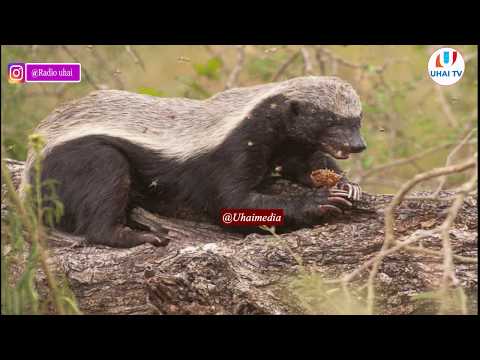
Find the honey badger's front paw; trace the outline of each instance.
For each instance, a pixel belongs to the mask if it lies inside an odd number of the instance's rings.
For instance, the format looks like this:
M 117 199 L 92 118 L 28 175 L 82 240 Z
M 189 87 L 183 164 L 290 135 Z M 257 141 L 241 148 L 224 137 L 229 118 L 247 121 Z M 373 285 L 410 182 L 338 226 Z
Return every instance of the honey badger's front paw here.
M 347 191 L 348 195 L 347 198 L 355 201 L 359 201 L 361 198 L 362 194 L 362 190 L 359 184 L 354 183 L 352 182 L 341 180 L 336 186 L 335 188 Z
M 348 191 L 336 188 L 327 189 L 319 189 L 313 192 L 312 196 L 309 197 L 302 208 L 302 216 L 309 221 L 311 221 L 331 213 L 342 214 L 344 210 L 352 207 L 352 203 L 348 200 Z

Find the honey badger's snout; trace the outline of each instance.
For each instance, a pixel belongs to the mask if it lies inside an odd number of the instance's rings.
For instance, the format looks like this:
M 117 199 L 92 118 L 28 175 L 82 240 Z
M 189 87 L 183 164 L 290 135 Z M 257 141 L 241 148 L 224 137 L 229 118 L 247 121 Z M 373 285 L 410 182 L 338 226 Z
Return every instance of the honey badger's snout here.
M 361 135 L 359 135 L 355 137 L 354 138 L 349 146 L 349 151 L 352 153 L 359 153 L 363 151 L 367 148 L 366 142 L 365 141 Z
M 348 159 L 351 153 L 359 153 L 363 151 L 367 148 L 366 142 L 361 135 L 358 129 L 346 127 L 338 127 L 336 128 L 330 129 L 324 133 L 320 142 L 321 149 L 337 159 Z

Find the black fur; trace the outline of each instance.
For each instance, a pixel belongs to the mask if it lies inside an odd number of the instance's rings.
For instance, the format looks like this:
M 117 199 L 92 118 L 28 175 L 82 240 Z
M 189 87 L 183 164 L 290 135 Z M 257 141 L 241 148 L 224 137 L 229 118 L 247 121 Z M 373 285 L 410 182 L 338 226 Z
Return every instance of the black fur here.
M 63 202 L 65 213 L 57 227 L 75 234 L 84 234 L 89 242 L 119 247 L 128 247 L 147 242 L 159 245 L 160 240 L 151 234 L 132 230 L 126 225 L 129 210 L 137 205 L 153 211 L 159 210 L 159 204 L 173 204 L 186 203 L 200 210 L 207 210 L 214 220 L 218 221 L 220 208 L 284 208 L 288 224 L 313 223 L 320 214 L 315 212 L 319 204 L 327 204 L 329 193 L 323 189 L 315 189 L 307 196 L 292 198 L 262 194 L 255 190 L 276 165 L 282 165 L 284 176 L 311 186 L 309 175 L 313 169 L 328 168 L 341 172 L 334 160 L 326 154 L 319 141 L 325 138 L 332 147 L 341 148 L 347 145 L 349 153 L 361 151 L 364 147 L 356 125 L 359 119 L 347 119 L 340 122 L 331 122 L 332 114 L 317 114 L 317 121 L 309 121 L 302 117 L 303 105 L 293 104 L 278 96 L 256 108 L 249 120 L 243 122 L 213 151 L 182 162 L 164 158 L 152 151 L 133 144 L 123 139 L 100 135 L 94 135 L 76 139 L 55 147 L 47 155 L 43 163 L 42 180 L 53 179 L 58 182 L 56 193 Z M 337 140 L 335 134 L 341 134 Z M 278 105 L 272 108 L 271 103 Z

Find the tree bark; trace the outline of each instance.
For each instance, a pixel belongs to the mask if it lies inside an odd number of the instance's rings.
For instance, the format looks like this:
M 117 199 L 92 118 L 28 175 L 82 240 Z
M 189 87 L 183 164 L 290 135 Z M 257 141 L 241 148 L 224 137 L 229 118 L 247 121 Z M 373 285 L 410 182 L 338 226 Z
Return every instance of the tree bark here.
M 139 208 L 133 209 L 131 220 L 170 240 L 168 246 L 157 248 L 147 245 L 126 249 L 77 245 L 83 239 L 56 231 L 49 233 L 50 258 L 54 269 L 65 274 L 82 312 L 88 314 L 274 314 L 327 313 L 326 307 L 316 306 L 320 299 L 302 296 L 293 285 L 301 277 L 317 275 L 322 281 L 338 278 L 355 269 L 376 255 L 382 246 L 384 235 L 383 211 L 393 196 L 364 194 L 360 203 L 351 211 L 313 227 L 300 229 L 279 235 L 251 234 L 246 236 L 228 231 L 212 224 L 192 220 L 204 219 L 201 215 L 193 215 L 187 211 L 183 219 L 155 215 Z M 414 300 L 414 296 L 438 289 L 442 275 L 442 256 L 401 250 L 386 257 L 382 263 L 375 281 L 376 296 L 376 312 L 382 314 L 434 313 L 437 309 L 434 301 Z M 406 200 L 396 210 L 396 238 L 438 226 L 444 218 L 451 202 L 427 200 Z M 467 197 L 450 233 L 454 254 L 477 258 L 477 228 L 478 220 L 477 195 Z M 456 275 L 468 297 L 469 312 L 477 313 L 477 264 L 455 258 Z M 265 187 L 264 192 L 276 193 L 280 192 L 295 193 L 305 189 L 282 179 L 273 179 Z M 441 236 L 433 234 L 422 241 L 421 246 L 428 250 L 441 251 Z M 17 185 L 23 163 L 8 160 L 7 164 Z M 359 286 L 365 283 L 369 273 L 365 270 L 353 284 Z M 337 291 L 338 285 L 331 285 L 326 294 Z M 366 290 L 360 288 L 357 293 L 361 299 Z M 6 211 L 2 194 L 2 217 Z M 452 196 L 452 192 L 442 192 L 440 196 Z M 429 196 L 424 192 L 415 196 Z

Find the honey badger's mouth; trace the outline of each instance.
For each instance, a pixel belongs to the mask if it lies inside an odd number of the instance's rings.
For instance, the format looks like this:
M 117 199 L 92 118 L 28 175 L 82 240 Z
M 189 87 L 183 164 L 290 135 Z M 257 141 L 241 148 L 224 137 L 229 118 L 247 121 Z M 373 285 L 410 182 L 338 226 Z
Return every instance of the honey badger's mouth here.
M 336 159 L 348 159 L 350 155 L 350 154 L 349 150 L 336 148 L 328 144 L 324 143 L 320 143 L 321 147 L 321 150 L 327 153 L 332 156 Z

